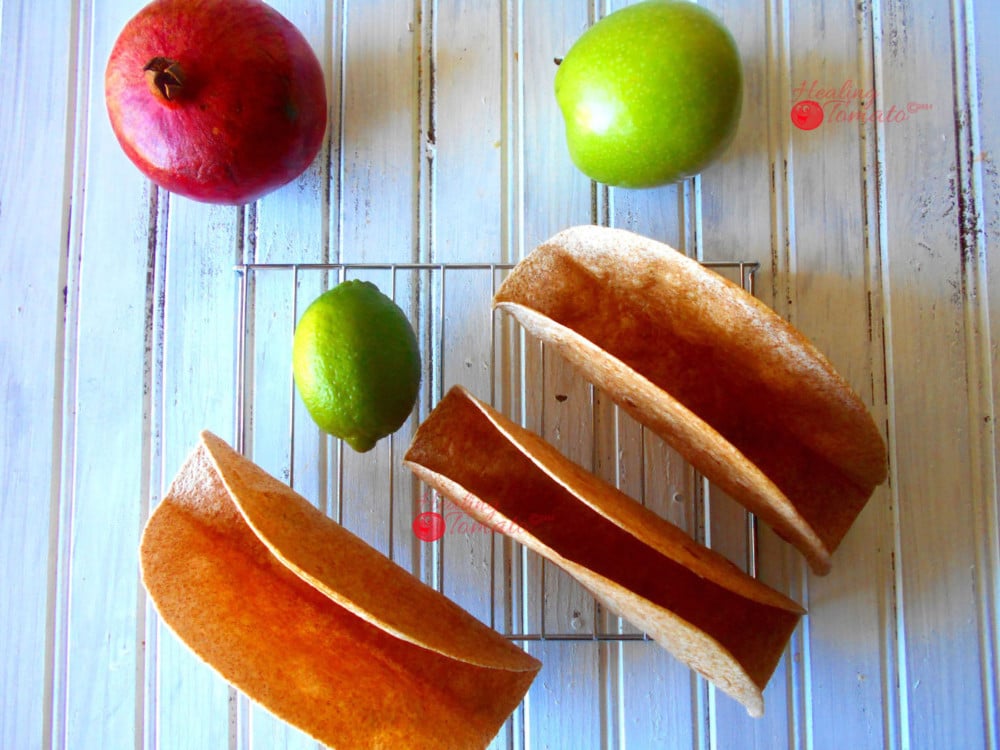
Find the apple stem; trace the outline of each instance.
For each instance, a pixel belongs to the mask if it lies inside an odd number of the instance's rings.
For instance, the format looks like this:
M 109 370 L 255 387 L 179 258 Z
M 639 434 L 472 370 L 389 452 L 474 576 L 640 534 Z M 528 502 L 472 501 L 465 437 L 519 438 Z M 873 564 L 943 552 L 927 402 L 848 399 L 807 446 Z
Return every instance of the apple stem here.
M 145 65 L 144 70 L 148 86 L 155 95 L 168 101 L 172 101 L 180 96 L 184 87 L 184 74 L 179 64 L 175 61 L 162 57 L 154 57 Z

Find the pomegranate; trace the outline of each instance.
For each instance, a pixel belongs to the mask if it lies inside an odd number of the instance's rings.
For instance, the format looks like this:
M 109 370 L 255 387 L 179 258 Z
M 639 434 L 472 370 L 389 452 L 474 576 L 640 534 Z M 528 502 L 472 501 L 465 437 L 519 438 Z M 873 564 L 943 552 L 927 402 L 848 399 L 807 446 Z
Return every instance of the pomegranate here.
M 204 202 L 236 205 L 250 202 L 297 177 L 309 166 L 320 149 L 326 127 L 326 92 L 322 68 L 306 39 L 293 24 L 261 0 L 153 0 L 126 24 L 113 47 L 105 74 L 105 98 L 112 127 L 125 153 L 150 180 L 170 191 Z

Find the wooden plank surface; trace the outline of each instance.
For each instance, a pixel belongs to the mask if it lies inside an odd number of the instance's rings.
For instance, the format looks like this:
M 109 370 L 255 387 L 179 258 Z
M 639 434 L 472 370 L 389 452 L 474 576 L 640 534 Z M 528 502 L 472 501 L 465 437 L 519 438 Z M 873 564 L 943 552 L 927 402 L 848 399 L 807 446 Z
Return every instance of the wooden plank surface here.
M 68 9 L 44 10 L 32 2 L 6 3 L 0 9 L 0 46 L 5 64 L 0 70 L 0 92 L 6 103 L 0 110 L 0 131 L 6 144 L 21 143 L 19 150 L 6 146 L 0 153 L 0 284 L 0 419 L 4 427 L 0 448 L 0 470 L 4 478 L 0 497 L 0 566 L 5 580 L 0 589 L 0 616 L 6 627 L 0 650 L 0 694 L 4 695 L 0 721 L 0 745 L 7 747 L 38 747 L 49 741 L 48 723 L 53 698 L 48 679 L 55 657 L 52 639 L 61 510 L 59 506 L 64 394 L 64 376 L 61 359 L 66 342 L 66 310 L 76 296 L 66 288 L 65 241 L 71 222 L 68 204 L 73 193 L 75 127 L 71 92 L 75 82 L 72 72 L 78 52 L 75 19 Z M 36 61 L 24 55 L 8 62 L 7 49 L 25 49 L 30 45 L 40 54 Z M 31 85 L 35 75 L 48 81 L 44 88 Z M 37 180 L 36 175 L 48 175 L 49 181 Z
M 103 100 L 103 71 L 113 40 L 142 0 L 71 0 L 56 7 L 6 0 L 0 6 L 0 384 L 4 436 L 0 449 L 0 623 L 0 746 L 7 748 L 308 748 L 316 743 L 248 701 L 190 654 L 158 620 L 139 583 L 135 552 L 141 527 L 203 427 L 244 443 L 248 454 L 404 566 L 424 576 L 477 616 L 505 630 L 536 634 L 635 633 L 559 570 L 505 542 L 457 525 L 434 545 L 416 540 L 409 523 L 432 499 L 398 464 L 412 431 L 447 386 L 461 382 L 542 434 L 566 454 L 742 565 L 748 546 L 744 513 L 554 357 L 489 312 L 489 296 L 504 271 L 450 265 L 510 263 L 570 223 L 602 223 L 634 229 L 700 259 L 757 261 L 757 295 L 810 336 L 863 397 L 889 442 L 890 473 L 837 551 L 830 575 L 815 578 L 790 548 L 761 525 L 757 550 L 758 575 L 810 609 L 766 691 L 767 715 L 758 721 L 650 642 L 527 640 L 545 665 L 528 696 L 494 743 L 497 748 L 999 748 L 1000 550 L 995 405 L 1000 394 L 999 275 L 988 254 L 1000 233 L 997 108 L 1000 59 L 989 47 L 1000 31 L 999 6 L 988 0 L 865 0 L 860 3 L 704 0 L 732 29 L 745 63 L 746 93 L 739 132 L 727 155 L 697 178 L 651 191 L 610 190 L 587 181 L 569 162 L 552 85 L 556 62 L 588 25 L 629 0 L 374 0 L 273 0 L 315 48 L 326 74 L 330 119 L 325 147 L 303 177 L 248 207 L 208 207 L 155 190 L 126 159 L 110 131 Z M 294 323 L 314 297 L 347 274 L 371 279 L 396 297 L 420 331 L 428 373 L 416 413 L 395 437 L 361 458 L 315 430 L 292 389 L 288 360 Z M 237 263 L 444 263 L 413 272 L 377 268 L 235 271 Z M 820 100 L 827 119 L 814 131 L 799 130 L 789 118 L 792 105 L 804 98 Z

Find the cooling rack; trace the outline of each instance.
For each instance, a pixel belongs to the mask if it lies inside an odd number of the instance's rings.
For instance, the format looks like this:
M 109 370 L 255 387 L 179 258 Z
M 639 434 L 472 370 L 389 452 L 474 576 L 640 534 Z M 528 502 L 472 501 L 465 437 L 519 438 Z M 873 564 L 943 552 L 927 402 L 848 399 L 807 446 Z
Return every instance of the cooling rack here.
M 682 526 L 701 543 L 712 547 L 710 507 L 716 491 L 688 466 L 682 483 L 689 491 L 682 493 L 659 487 L 658 466 L 670 449 L 606 400 L 510 319 L 492 310 L 492 296 L 513 265 L 497 263 L 260 263 L 236 265 L 235 386 L 235 448 L 284 480 L 330 516 L 513 641 L 643 641 L 649 637 L 608 612 L 564 572 L 502 534 L 487 529 L 415 479 L 400 461 L 418 424 L 451 386 L 459 383 L 519 423 L 543 435 L 566 454 L 667 518 L 671 502 L 684 507 Z M 317 295 L 345 279 L 371 280 L 406 312 L 417 334 L 422 356 L 421 393 L 408 423 L 365 455 L 316 429 L 297 396 L 291 371 L 291 349 L 295 323 Z M 732 560 L 756 576 L 757 524 L 754 515 L 742 511 L 727 533 L 742 537 L 742 559 Z M 758 264 L 744 260 L 704 263 L 753 294 Z M 440 521 L 435 535 L 419 534 L 413 522 L 421 513 L 434 513 Z M 654 499 L 665 492 L 671 495 L 665 506 Z

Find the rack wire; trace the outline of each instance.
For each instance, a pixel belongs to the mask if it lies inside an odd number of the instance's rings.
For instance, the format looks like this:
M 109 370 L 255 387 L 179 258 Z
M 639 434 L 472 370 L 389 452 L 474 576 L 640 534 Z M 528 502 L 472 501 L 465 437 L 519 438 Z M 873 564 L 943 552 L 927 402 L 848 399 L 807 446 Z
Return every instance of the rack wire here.
M 237 449 L 289 483 L 330 516 L 513 641 L 645 641 L 648 636 L 606 611 L 563 572 L 501 533 L 486 529 L 414 479 L 400 460 L 416 427 L 452 385 L 460 383 L 519 423 L 544 427 L 549 394 L 562 404 L 567 396 L 546 393 L 546 351 L 509 318 L 492 311 L 492 298 L 512 263 L 256 263 L 235 265 L 236 285 L 234 444 Z M 405 311 L 417 333 L 422 359 L 421 395 L 408 423 L 368 454 L 355 455 L 343 442 L 319 432 L 297 399 L 291 367 L 291 344 L 296 321 L 316 296 L 348 278 L 370 279 Z M 707 520 L 712 489 L 702 478 L 694 476 L 692 536 L 711 547 Z M 703 263 L 753 294 L 758 264 L 746 260 Z M 421 542 L 411 526 L 417 515 L 430 509 L 447 519 L 440 538 Z M 757 520 L 746 512 L 743 524 L 745 559 L 737 562 L 752 576 L 757 571 Z M 550 601 L 554 588 L 579 587 L 568 599 L 592 603 L 564 613 Z M 590 399 L 581 408 L 593 409 L 597 395 L 590 385 Z M 644 442 L 659 440 L 636 425 Z M 639 472 L 646 472 L 644 453 L 636 458 Z M 630 419 L 613 407 L 614 421 Z

